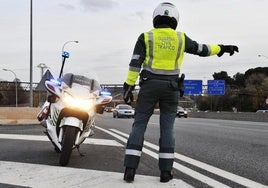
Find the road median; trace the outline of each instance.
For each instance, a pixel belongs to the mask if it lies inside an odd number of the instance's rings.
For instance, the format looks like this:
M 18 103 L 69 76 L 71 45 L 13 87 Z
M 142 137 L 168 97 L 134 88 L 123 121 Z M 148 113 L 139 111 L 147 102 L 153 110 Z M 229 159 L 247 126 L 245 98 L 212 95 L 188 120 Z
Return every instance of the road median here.
M 22 107 L 0 107 L 0 124 L 8 124 L 12 125 L 17 124 L 39 124 L 39 122 L 36 117 L 38 113 L 40 110 L 40 108 Z

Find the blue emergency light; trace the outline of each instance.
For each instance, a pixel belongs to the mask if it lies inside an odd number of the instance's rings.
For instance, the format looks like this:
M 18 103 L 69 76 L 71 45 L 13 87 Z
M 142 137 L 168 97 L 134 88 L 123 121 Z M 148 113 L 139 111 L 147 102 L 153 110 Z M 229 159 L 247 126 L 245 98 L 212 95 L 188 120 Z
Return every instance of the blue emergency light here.
M 70 56 L 69 52 L 65 51 L 62 52 L 62 57 L 69 58 L 69 54 Z

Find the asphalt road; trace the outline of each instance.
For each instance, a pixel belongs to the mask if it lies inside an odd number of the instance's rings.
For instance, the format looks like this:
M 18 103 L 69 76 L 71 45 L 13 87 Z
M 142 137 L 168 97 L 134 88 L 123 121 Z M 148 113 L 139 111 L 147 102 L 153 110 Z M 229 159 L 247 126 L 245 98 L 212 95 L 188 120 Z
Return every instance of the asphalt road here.
M 174 178 L 179 179 L 194 187 L 268 187 L 268 123 L 223 120 L 192 118 L 177 118 L 175 124 L 176 150 L 174 168 Z M 118 172 L 123 179 L 124 166 L 123 168 L 124 148 L 127 137 L 131 129 L 133 119 L 113 119 L 111 113 L 105 113 L 102 115 L 98 115 L 96 124 L 95 135 L 89 139 L 91 143 L 82 144 L 80 149 L 84 156 L 80 156 L 76 149 L 73 152 L 68 167 L 78 169 L 82 169 L 99 170 L 107 172 Z M 37 164 L 53 166 L 58 166 L 58 162 L 59 154 L 55 152 L 50 142 L 40 140 L 43 136 L 43 128 L 38 125 L 22 125 L 10 126 L 2 125 L 0 128 L 0 167 L 2 162 L 15 162 L 31 164 Z M 148 125 L 146 133 L 143 154 L 136 174 L 157 177 L 159 177 L 157 144 L 159 135 L 158 115 L 153 115 Z M 136 177 L 134 184 L 139 181 L 139 177 Z M 1 186 L 1 167 L 0 169 L 0 188 Z M 28 137 L 30 135 L 39 137 Z M 100 139 L 103 143 L 99 143 Z

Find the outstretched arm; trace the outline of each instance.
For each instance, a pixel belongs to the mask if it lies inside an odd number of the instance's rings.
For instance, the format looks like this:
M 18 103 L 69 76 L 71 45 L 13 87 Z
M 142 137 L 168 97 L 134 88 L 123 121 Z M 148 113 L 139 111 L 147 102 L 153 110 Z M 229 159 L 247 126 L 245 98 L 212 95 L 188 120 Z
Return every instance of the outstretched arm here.
M 230 56 L 239 51 L 237 46 L 233 45 L 221 45 L 205 44 L 201 44 L 196 42 L 191 39 L 186 35 L 185 36 L 185 52 L 188 53 L 205 57 L 208 56 L 217 55 L 220 57 L 225 53 L 229 53 L 230 55 Z

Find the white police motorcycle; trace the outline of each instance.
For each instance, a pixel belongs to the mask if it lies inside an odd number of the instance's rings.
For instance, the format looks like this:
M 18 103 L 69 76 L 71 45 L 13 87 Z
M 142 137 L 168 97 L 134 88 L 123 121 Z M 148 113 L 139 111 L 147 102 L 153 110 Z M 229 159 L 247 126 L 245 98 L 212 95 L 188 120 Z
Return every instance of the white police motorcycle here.
M 103 91 L 98 83 L 95 79 L 91 79 L 81 75 L 75 75 L 71 73 L 68 73 L 61 77 L 62 72 L 64 65 L 65 59 L 69 57 L 68 52 L 63 52 L 62 57 L 63 57 L 62 66 L 59 79 L 55 80 L 49 80 L 45 81 L 45 87 L 51 94 L 48 99 L 44 104 L 40 112 L 38 113 L 37 118 L 40 122 L 40 124 L 46 128 L 45 134 L 46 134 L 54 146 L 56 151 L 62 153 L 60 154 L 59 165 L 66 166 L 69 162 L 73 148 L 77 148 L 80 154 L 79 147 L 85 139 L 94 134 L 95 119 L 96 113 L 103 113 L 104 107 L 107 104 L 111 102 L 112 98 L 109 92 Z

